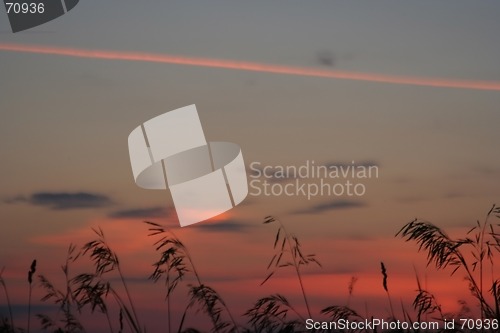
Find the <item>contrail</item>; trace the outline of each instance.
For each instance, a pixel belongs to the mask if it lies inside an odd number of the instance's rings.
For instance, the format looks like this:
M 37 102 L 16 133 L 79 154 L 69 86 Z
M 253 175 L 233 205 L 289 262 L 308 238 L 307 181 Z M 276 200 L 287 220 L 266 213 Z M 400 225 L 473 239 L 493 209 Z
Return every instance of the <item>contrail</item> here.
M 303 67 L 277 65 L 251 62 L 181 56 L 164 54 L 100 50 L 91 50 L 46 46 L 0 43 L 0 50 L 5 51 L 54 55 L 83 58 L 114 60 L 146 62 L 183 65 L 248 71 L 280 74 L 349 80 L 408 85 L 449 88 L 473 89 L 478 90 L 500 91 L 500 81 L 461 80 L 438 78 L 387 75 L 374 73 L 363 73 Z

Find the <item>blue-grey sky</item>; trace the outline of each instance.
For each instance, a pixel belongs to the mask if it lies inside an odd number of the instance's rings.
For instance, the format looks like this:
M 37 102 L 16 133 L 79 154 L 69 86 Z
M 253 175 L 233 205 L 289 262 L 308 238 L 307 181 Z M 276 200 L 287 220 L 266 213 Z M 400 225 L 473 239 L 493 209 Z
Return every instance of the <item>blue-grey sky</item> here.
M 380 178 L 369 181 L 367 195 L 341 210 L 330 197 L 316 197 L 309 201 L 302 198 L 249 197 L 247 204 L 235 209 L 225 229 L 196 229 L 201 235 L 222 230 L 239 233 L 243 242 L 262 244 L 269 231 L 256 228 L 264 215 L 277 214 L 314 246 L 327 238 L 356 239 L 366 237 L 391 238 L 404 223 L 419 215 L 453 229 L 470 225 L 499 199 L 500 159 L 498 152 L 500 111 L 500 92 L 353 81 L 151 63 L 76 58 L 0 51 L 0 265 L 24 272 L 25 263 L 11 260 L 17 253 L 27 262 L 34 252 L 54 253 L 92 224 L 113 225 L 117 217 L 145 215 L 149 217 L 167 216 L 172 204 L 167 192 L 141 190 L 134 184 L 129 164 L 127 136 L 137 125 L 163 112 L 196 103 L 207 139 L 239 143 L 247 164 L 256 161 L 269 165 L 300 164 L 310 159 L 322 163 L 344 163 L 352 161 L 374 161 L 380 168 Z M 388 75 L 469 80 L 500 81 L 500 3 L 496 1 L 210 1 L 82 1 L 73 10 L 58 19 L 24 32 L 11 34 L 5 13 L 0 12 L 0 44 L 8 43 L 117 51 L 169 54 Z M 73 200 L 96 209 L 59 209 Z M 249 271 L 260 277 L 259 259 L 249 258 Z M 84 192 L 91 197 L 66 197 Z M 376 250 L 372 251 L 374 263 L 380 260 Z M 327 271 L 336 267 L 334 262 L 326 265 Z

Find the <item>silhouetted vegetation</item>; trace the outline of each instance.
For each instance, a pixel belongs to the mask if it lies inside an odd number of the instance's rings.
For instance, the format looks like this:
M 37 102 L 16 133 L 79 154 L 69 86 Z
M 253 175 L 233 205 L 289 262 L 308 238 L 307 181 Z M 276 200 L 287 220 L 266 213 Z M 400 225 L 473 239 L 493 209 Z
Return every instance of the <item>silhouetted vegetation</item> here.
M 348 304 L 337 304 L 326 307 L 317 314 L 312 313 L 303 279 L 303 270 L 310 264 L 321 266 L 315 255 L 305 253 L 298 238 L 288 232 L 283 223 L 274 217 L 265 217 L 264 224 L 277 226 L 273 244 L 274 253 L 267 265 L 268 273 L 260 285 L 270 280 L 278 270 L 293 269 L 304 304 L 303 313 L 291 304 L 285 295 L 275 294 L 259 298 L 243 315 L 248 323 L 245 327 L 239 326 L 220 294 L 202 281 L 187 247 L 171 230 L 148 220 L 149 236 L 155 239 L 153 244 L 158 258 L 153 264 L 153 271 L 148 278 L 155 283 L 163 282 L 167 312 L 167 332 L 194 333 L 196 329 L 185 327 L 188 313 L 198 315 L 199 309 L 211 322 L 211 333 L 245 333 L 298 332 L 303 331 L 306 318 L 329 321 L 348 320 L 352 322 L 360 322 L 374 318 L 363 316 L 349 304 L 358 278 L 353 276 L 348 285 Z M 30 331 L 32 289 L 37 285 L 45 291 L 42 302 L 49 302 L 58 308 L 56 315 L 36 314 L 44 332 L 73 333 L 87 332 L 81 320 L 83 311 L 102 314 L 106 319 L 109 332 L 122 332 L 145 333 L 147 329 L 141 323 L 117 254 L 111 249 L 101 229 L 95 229 L 96 238 L 79 249 L 70 244 L 65 263 L 61 266 L 65 285 L 58 287 L 42 274 L 36 276 L 37 262 L 33 261 L 28 271 L 28 296 L 26 333 Z M 427 255 L 428 264 L 439 270 L 449 270 L 451 275 L 461 272 L 467 280 L 468 290 L 477 303 L 480 319 L 500 320 L 500 279 L 495 274 L 495 259 L 500 251 L 500 235 L 497 231 L 499 224 L 493 222 L 493 218 L 500 218 L 500 207 L 492 206 L 483 221 L 476 224 L 463 238 L 453 239 L 437 226 L 427 221 L 415 220 L 405 225 L 396 235 L 409 242 L 415 242 L 419 250 Z M 471 316 L 467 304 L 462 301 L 462 313 L 445 313 L 433 293 L 424 289 L 415 271 L 417 291 L 411 311 L 401 305 L 402 318 L 396 318 L 388 282 L 390 270 L 381 262 L 381 288 L 386 292 L 390 310 L 386 319 L 392 321 L 419 322 L 428 316 L 442 323 L 450 319 Z M 17 333 L 25 330 L 15 325 L 9 291 L 1 269 L 0 274 L 0 286 L 8 311 L 7 315 L 0 313 L 0 333 Z M 181 322 L 177 328 L 172 323 L 171 297 L 181 283 L 186 285 L 188 301 L 186 308 L 176 322 Z M 89 260 L 93 271 L 73 275 L 70 268 L 76 260 Z M 376 330 L 345 330 L 344 332 L 375 332 Z M 480 332 L 498 332 L 498 329 L 484 329 Z M 410 329 L 402 332 L 423 332 L 423 330 Z M 315 332 L 338 332 L 334 330 L 315 330 Z M 110 312 L 110 307 L 118 310 Z

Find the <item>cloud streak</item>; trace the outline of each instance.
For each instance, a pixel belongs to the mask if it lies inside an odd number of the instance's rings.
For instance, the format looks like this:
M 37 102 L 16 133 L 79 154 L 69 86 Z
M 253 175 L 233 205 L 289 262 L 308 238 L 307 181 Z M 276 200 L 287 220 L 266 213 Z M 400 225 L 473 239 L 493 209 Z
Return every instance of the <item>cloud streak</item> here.
M 119 219 L 134 219 L 157 218 L 163 218 L 168 217 L 172 214 L 171 210 L 165 207 L 161 207 L 157 207 L 139 208 L 134 209 L 130 209 L 118 210 L 111 213 L 109 215 L 110 218 Z
M 296 214 L 315 214 L 322 213 L 327 211 L 344 209 L 353 208 L 361 208 L 367 205 L 363 202 L 356 201 L 350 200 L 341 200 L 337 201 L 327 202 L 310 207 L 300 210 L 293 212 Z
M 100 194 L 85 192 L 77 192 L 73 193 L 63 192 L 37 192 L 39 193 L 34 193 L 27 197 L 25 196 L 20 196 L 5 200 L 6 203 L 27 203 L 36 206 L 42 206 L 54 210 L 86 209 L 106 207 L 112 204 L 112 200 L 107 196 Z
M 102 50 L 91 50 L 72 48 L 5 43 L 0 43 L 0 51 L 43 54 L 95 59 L 128 61 L 158 63 L 236 70 L 291 75 L 328 78 L 335 79 L 361 81 L 394 84 L 446 88 L 500 91 L 500 81 L 463 80 L 441 78 L 406 76 L 398 76 L 373 73 L 365 73 L 302 67 L 277 65 L 261 63 L 218 59 L 180 56 L 176 55 Z
M 225 221 L 217 222 L 199 223 L 194 225 L 193 229 L 197 230 L 209 232 L 231 232 L 235 233 L 242 232 L 246 231 L 250 226 L 242 221 L 236 220 L 223 220 Z

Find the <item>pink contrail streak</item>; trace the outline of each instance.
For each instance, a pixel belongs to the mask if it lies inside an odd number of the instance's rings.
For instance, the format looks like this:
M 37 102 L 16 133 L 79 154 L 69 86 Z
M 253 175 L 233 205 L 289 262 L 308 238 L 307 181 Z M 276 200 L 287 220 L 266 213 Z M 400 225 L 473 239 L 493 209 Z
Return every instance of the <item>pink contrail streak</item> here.
M 97 50 L 91 50 L 46 46 L 0 43 L 0 50 L 6 51 L 28 53 L 45 54 L 84 58 L 130 61 L 172 64 L 248 71 L 292 75 L 350 80 L 396 84 L 436 87 L 500 91 L 500 82 L 496 81 L 461 80 L 438 78 L 431 78 L 387 75 L 372 73 L 362 73 L 289 66 L 239 61 L 180 56 L 165 54 Z

